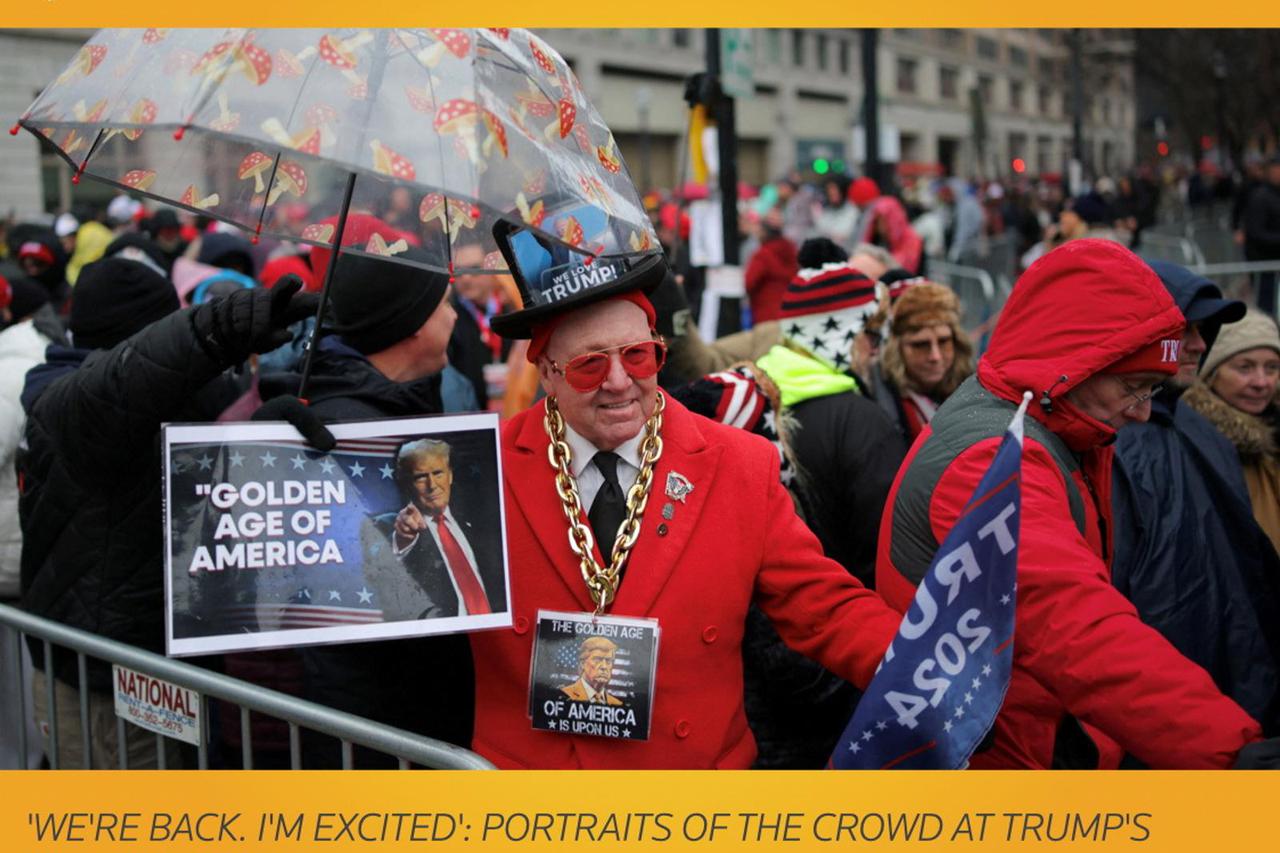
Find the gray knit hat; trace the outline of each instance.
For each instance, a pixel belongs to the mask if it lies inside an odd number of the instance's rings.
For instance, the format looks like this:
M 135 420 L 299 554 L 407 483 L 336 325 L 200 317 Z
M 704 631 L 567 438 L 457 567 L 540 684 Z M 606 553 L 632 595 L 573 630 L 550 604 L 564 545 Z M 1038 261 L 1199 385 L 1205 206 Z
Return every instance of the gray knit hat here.
M 1242 320 L 1222 326 L 1218 336 L 1199 371 L 1199 376 L 1206 381 L 1222 363 L 1239 353 L 1261 347 L 1268 347 L 1280 354 L 1280 330 L 1275 321 L 1263 313 L 1251 308 Z

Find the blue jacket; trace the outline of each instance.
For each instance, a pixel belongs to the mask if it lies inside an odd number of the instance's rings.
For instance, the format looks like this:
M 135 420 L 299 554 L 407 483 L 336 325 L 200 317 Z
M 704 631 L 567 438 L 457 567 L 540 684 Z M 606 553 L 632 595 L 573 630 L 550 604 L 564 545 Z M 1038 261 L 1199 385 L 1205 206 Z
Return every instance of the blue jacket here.
M 1219 688 L 1261 723 L 1269 736 L 1278 733 L 1280 707 L 1280 558 L 1254 519 L 1239 462 L 1232 445 L 1202 415 L 1175 399 L 1155 398 L 1149 422 L 1127 426 L 1117 436 L 1113 481 L 1114 551 L 1113 582 L 1136 606 L 1142 620 L 1155 628 L 1185 656 L 1207 670 Z M 1172 280 L 1160 274 L 1184 313 L 1205 280 L 1191 274 Z

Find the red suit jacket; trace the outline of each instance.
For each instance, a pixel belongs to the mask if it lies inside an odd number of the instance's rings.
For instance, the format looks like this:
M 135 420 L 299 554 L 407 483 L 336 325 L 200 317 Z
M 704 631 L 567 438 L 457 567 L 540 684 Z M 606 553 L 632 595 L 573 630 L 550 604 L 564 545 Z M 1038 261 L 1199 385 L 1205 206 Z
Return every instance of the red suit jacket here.
M 538 610 L 587 611 L 594 609 L 573 553 L 548 458 L 541 403 L 504 424 L 502 446 L 510 556 L 513 627 L 471 635 L 477 672 L 476 721 L 473 749 L 503 768 L 748 768 L 757 753 L 744 711 L 741 643 L 748 604 L 756 600 L 789 644 L 862 688 L 869 682 L 901 618 L 835 562 L 823 557 L 819 542 L 798 517 L 780 481 L 777 450 L 762 438 L 701 418 L 668 397 L 662 433 L 664 445 L 642 526 L 610 615 L 658 618 L 660 635 L 650 740 L 622 741 L 533 730 L 527 710 L 532 643 Z M 686 477 L 694 488 L 669 521 L 662 519 L 667 473 L 674 471 Z

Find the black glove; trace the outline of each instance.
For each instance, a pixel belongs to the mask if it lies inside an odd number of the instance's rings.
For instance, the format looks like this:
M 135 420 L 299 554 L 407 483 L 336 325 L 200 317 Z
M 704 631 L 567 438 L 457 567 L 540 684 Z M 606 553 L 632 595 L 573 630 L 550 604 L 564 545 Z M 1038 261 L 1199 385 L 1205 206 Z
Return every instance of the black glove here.
M 323 452 L 331 451 L 336 444 L 336 440 L 325 424 L 300 398 L 290 395 L 285 395 L 267 400 L 253 415 L 253 421 L 278 420 L 287 421 L 299 431 L 310 446 Z
M 197 307 L 191 315 L 192 326 L 202 347 L 210 357 L 227 366 L 233 366 L 242 362 L 252 353 L 266 353 L 291 341 L 290 325 L 316 313 L 319 305 L 319 295 L 299 292 L 304 284 L 297 275 L 286 275 L 271 289 L 257 288 L 240 290 Z
M 1248 770 L 1273 770 L 1280 769 L 1280 738 L 1273 738 L 1249 744 L 1242 748 L 1238 754 L 1233 769 Z

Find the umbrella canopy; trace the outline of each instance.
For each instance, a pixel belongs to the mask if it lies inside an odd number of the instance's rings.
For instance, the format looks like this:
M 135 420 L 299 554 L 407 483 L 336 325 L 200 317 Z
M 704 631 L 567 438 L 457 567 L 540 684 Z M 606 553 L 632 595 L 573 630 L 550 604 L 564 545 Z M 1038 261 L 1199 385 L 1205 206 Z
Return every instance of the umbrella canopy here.
M 491 232 L 498 218 L 520 222 L 581 251 L 600 256 L 657 253 L 658 242 L 612 136 L 563 59 L 535 35 L 519 29 L 173 29 L 122 29 L 97 32 L 18 122 L 44 139 L 80 174 L 262 234 L 322 247 L 342 243 L 346 250 L 392 257 L 418 244 L 434 269 L 502 273 L 508 270 Z M 375 217 L 390 227 L 344 231 L 338 216 L 347 190 L 352 213 Z

